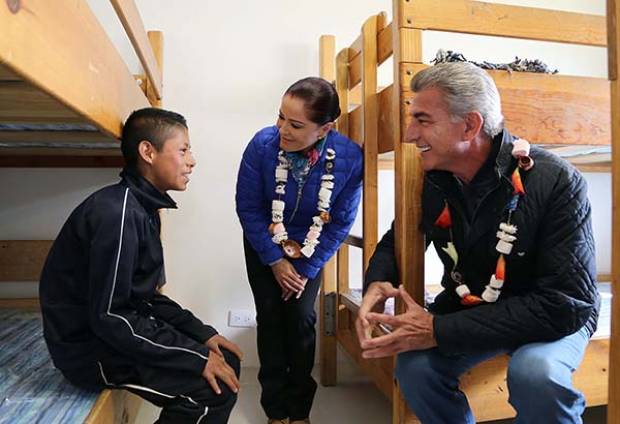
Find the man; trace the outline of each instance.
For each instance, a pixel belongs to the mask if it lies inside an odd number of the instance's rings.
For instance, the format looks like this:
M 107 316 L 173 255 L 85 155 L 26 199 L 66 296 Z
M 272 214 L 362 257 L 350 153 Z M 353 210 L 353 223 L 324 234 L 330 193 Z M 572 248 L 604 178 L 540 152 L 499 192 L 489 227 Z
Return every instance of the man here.
M 571 165 L 545 150 L 530 147 L 526 140 L 516 140 L 503 126 L 499 95 L 493 81 L 486 72 L 468 63 L 444 63 L 426 69 L 412 78 L 411 87 L 416 94 L 411 107 L 411 123 L 405 136 L 420 149 L 425 174 L 422 203 L 423 212 L 422 225 L 427 245 L 433 243 L 444 265 L 443 290 L 426 310 L 415 303 L 399 284 L 394 249 L 394 228 L 387 232 L 377 246 L 365 278 L 365 294 L 356 325 L 365 358 L 397 355 L 396 376 L 408 405 L 423 423 L 475 423 L 465 395 L 458 389 L 459 377 L 478 363 L 503 353 L 511 355 L 507 378 L 511 405 L 516 409 L 519 423 L 580 423 L 585 402 L 582 394 L 572 387 L 571 374 L 580 364 L 589 338 L 595 330 L 599 307 L 589 206 L 584 179 Z M 402 297 L 407 311 L 394 317 L 380 313 L 382 305 L 388 297 Z M 377 323 L 392 326 L 392 333 L 371 339 L 369 330 Z
M 237 399 L 240 352 L 239 348 L 158 290 L 163 282 L 163 253 L 159 235 L 160 230 L 159 209 L 177 207 L 166 191 L 185 190 L 195 162 L 191 151 L 186 121 L 181 115 L 160 109 L 148 108 L 133 112 L 123 127 L 121 147 L 127 165 L 121 174 L 121 181 L 95 192 L 73 211 L 56 239 L 48 257 L 41 276 L 40 293 L 45 338 L 55 366 L 75 385 L 91 390 L 112 389 L 127 389 L 163 408 L 158 423 L 200 423 L 225 424 Z

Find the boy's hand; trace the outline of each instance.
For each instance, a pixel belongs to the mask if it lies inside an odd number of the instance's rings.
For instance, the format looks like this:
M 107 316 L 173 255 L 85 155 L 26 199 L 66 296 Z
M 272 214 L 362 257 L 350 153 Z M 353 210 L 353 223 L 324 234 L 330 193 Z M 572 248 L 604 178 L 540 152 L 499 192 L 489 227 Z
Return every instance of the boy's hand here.
M 282 259 L 271 266 L 275 279 L 281 287 L 283 291 L 285 290 L 291 292 L 303 292 L 307 279 L 303 277 L 298 273 L 293 265 L 286 259 Z
M 225 361 L 224 357 L 212 350 L 209 353 L 209 357 L 206 365 L 203 371 L 202 375 L 209 383 L 213 389 L 218 395 L 222 393 L 217 381 L 217 378 L 223 381 L 234 393 L 238 393 L 240 386 L 240 384 L 234 371 Z
M 239 346 L 220 335 L 215 335 L 208 339 L 205 344 L 210 350 L 215 352 L 223 358 L 225 357 L 221 351 L 220 347 L 227 349 L 233 353 L 241 360 L 243 359 L 243 354 L 239 347 Z

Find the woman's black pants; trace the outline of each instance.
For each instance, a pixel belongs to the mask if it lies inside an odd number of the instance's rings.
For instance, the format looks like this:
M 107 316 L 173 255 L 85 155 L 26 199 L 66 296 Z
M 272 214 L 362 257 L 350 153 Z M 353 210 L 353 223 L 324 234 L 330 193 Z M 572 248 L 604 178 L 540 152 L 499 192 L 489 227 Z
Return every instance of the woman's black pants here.
M 269 418 L 299 420 L 309 417 L 310 411 L 317 385 L 311 375 L 314 362 L 316 334 L 315 328 L 316 318 L 314 306 L 320 283 L 319 277 L 308 281 L 302 295 L 298 300 L 294 296 L 286 302 L 282 298 L 282 291 L 274 276 L 270 266 L 263 265 L 248 241 L 244 238 L 244 246 L 247 272 L 255 303 L 257 314 L 257 342 L 260 367 L 258 378 L 262 388 L 261 404 Z

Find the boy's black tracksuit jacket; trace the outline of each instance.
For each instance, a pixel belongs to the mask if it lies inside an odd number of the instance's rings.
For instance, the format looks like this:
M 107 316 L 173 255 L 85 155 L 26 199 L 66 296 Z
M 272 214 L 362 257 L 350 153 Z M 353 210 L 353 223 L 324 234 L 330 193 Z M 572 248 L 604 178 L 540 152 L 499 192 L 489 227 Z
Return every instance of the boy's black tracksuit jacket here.
M 192 314 L 158 291 L 163 279 L 163 255 L 160 237 L 159 208 L 176 208 L 175 202 L 167 195 L 161 193 L 134 170 L 126 169 L 121 173 L 121 182 L 96 191 L 73 211 L 54 243 L 45 264 L 40 281 L 40 295 L 45 339 L 55 365 L 61 370 L 71 373 L 91 367 L 104 352 L 116 352 L 143 365 L 201 374 L 206 364 L 209 350 L 203 343 L 217 333 L 212 327 L 204 324 Z

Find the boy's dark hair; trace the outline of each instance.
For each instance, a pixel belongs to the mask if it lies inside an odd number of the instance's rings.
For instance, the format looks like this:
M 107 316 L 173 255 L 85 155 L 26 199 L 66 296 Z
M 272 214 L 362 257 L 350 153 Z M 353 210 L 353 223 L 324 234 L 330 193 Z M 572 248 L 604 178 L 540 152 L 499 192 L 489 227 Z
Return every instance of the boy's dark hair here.
M 165 140 L 169 138 L 171 131 L 176 128 L 188 128 L 186 120 L 182 115 L 171 111 L 157 108 L 145 108 L 134 111 L 128 118 L 123 126 L 121 144 L 121 150 L 126 163 L 129 166 L 135 167 L 139 156 L 138 149 L 139 143 L 144 140 L 149 141 L 159 152 L 163 147 Z
M 315 77 L 307 77 L 296 82 L 287 89 L 285 94 L 305 101 L 305 107 L 308 114 L 308 118 L 313 122 L 320 125 L 335 121 L 340 115 L 339 99 L 338 94 L 334 86 L 323 78 Z

